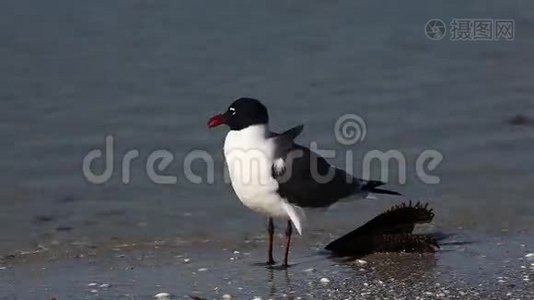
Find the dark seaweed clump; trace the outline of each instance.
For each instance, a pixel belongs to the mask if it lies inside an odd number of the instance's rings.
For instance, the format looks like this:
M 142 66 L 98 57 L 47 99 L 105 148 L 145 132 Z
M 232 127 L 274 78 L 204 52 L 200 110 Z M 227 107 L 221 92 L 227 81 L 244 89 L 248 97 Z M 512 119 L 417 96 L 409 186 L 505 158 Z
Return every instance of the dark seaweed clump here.
M 358 228 L 328 244 L 325 248 L 330 251 L 335 255 L 342 256 L 357 256 L 359 257 L 378 252 L 413 252 L 418 253 L 435 252 L 439 247 L 435 238 L 430 235 L 422 234 L 412 234 L 416 224 L 428 223 L 432 221 L 434 214 L 432 209 L 428 208 L 428 204 L 422 204 L 418 202 L 414 204 L 410 201 L 408 204 L 404 203 L 395 206 L 382 213 Z

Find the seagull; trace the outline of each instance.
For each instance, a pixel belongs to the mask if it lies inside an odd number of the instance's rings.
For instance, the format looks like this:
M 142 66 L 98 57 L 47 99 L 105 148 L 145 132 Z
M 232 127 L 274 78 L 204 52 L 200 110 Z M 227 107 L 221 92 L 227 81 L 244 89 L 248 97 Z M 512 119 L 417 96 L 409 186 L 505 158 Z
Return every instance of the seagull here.
M 322 157 L 309 149 L 293 141 L 303 130 L 302 124 L 280 133 L 270 132 L 268 110 L 260 101 L 252 98 L 239 98 L 232 103 L 224 113 L 213 116 L 208 122 L 208 127 L 212 128 L 225 124 L 230 129 L 225 138 L 223 149 L 232 187 L 239 200 L 248 208 L 268 217 L 268 227 L 269 241 L 267 265 L 274 266 L 273 252 L 274 218 L 287 220 L 285 248 L 283 267 L 287 268 L 293 225 L 300 235 L 305 217 L 305 208 L 326 208 L 341 199 L 353 195 L 357 195 L 363 198 L 369 193 L 401 195 L 397 192 L 376 188 L 386 183 L 379 181 L 358 179 L 342 170 L 331 165 Z

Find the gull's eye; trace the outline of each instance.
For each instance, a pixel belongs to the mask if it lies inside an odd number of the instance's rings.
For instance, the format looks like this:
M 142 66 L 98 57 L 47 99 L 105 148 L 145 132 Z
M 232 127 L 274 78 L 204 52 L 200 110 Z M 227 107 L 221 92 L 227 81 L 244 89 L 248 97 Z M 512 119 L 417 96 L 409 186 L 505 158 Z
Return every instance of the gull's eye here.
M 235 108 L 231 107 L 230 106 L 229 110 L 233 116 L 234 114 L 235 116 L 236 112 Z

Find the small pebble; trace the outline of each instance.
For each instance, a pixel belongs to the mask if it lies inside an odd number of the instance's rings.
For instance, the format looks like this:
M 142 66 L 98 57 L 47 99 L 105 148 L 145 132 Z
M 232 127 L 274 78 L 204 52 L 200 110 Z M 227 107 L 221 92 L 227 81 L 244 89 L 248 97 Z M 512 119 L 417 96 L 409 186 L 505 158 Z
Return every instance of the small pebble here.
M 93 282 L 94 283 L 89 283 L 88 285 L 89 287 L 93 287 L 98 286 L 98 284 Z
M 208 268 L 200 268 L 196 271 L 200 272 L 204 272 L 208 270 Z
M 255 300 L 262 300 L 262 298 L 257 296 L 256 296 L 252 299 Z
M 366 265 L 367 263 L 367 261 L 361 259 L 357 259 L 356 262 L 361 265 Z
M 183 259 L 184 263 L 189 263 L 191 260 L 189 258 L 185 258 Z
M 240 252 L 236 250 L 232 252 L 234 253 L 232 254 L 240 254 Z
M 171 299 L 172 295 L 170 293 L 164 292 L 160 292 L 162 293 L 159 293 L 155 295 L 154 296 L 155 299 L 162 300 L 167 300 Z
M 101 284 L 98 286 L 101 288 L 107 288 L 111 287 L 111 284 L 105 283 Z
M 321 278 L 320 281 L 321 283 L 326 284 L 330 283 L 330 280 L 328 278 L 324 277 L 325 278 Z
M 0 270 L 6 270 L 8 268 L 6 267 L 0 267 Z
M 228 299 L 232 299 L 232 296 L 229 294 L 225 294 L 221 297 L 226 300 Z
M 534 260 L 534 253 L 528 253 L 530 254 L 526 254 L 525 257 L 528 261 L 533 262 Z
M 302 272 L 310 273 L 315 271 L 315 269 L 313 268 L 309 268 L 307 269 L 306 269 Z
M 90 290 L 91 293 L 98 293 L 98 290 L 94 289 Z

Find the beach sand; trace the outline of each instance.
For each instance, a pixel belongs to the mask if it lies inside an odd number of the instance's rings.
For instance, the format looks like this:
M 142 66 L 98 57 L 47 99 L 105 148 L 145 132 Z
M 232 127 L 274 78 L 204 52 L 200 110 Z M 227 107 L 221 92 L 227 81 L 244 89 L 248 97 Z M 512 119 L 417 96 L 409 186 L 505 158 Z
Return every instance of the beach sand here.
M 533 236 L 509 233 L 496 236 L 483 235 L 460 231 L 442 241 L 441 250 L 433 254 L 382 253 L 370 255 L 359 259 L 331 258 L 316 239 L 296 238 L 291 256 L 291 266 L 286 270 L 261 265 L 265 258 L 264 236 L 240 240 L 211 240 L 207 239 L 189 240 L 176 239 L 141 243 L 122 243 L 118 240 L 113 244 L 98 247 L 80 244 L 67 247 L 57 245 L 47 249 L 37 249 L 35 253 L 17 253 L 2 260 L 0 275 L 0 299 L 150 299 L 159 293 L 170 293 L 173 299 L 190 299 L 190 295 L 208 299 L 220 299 L 229 295 L 236 299 L 252 299 L 257 296 L 263 299 L 407 299 L 532 299 L 534 295 L 534 266 L 525 256 L 534 242 Z M 281 258 L 283 248 L 275 248 L 275 257 Z

